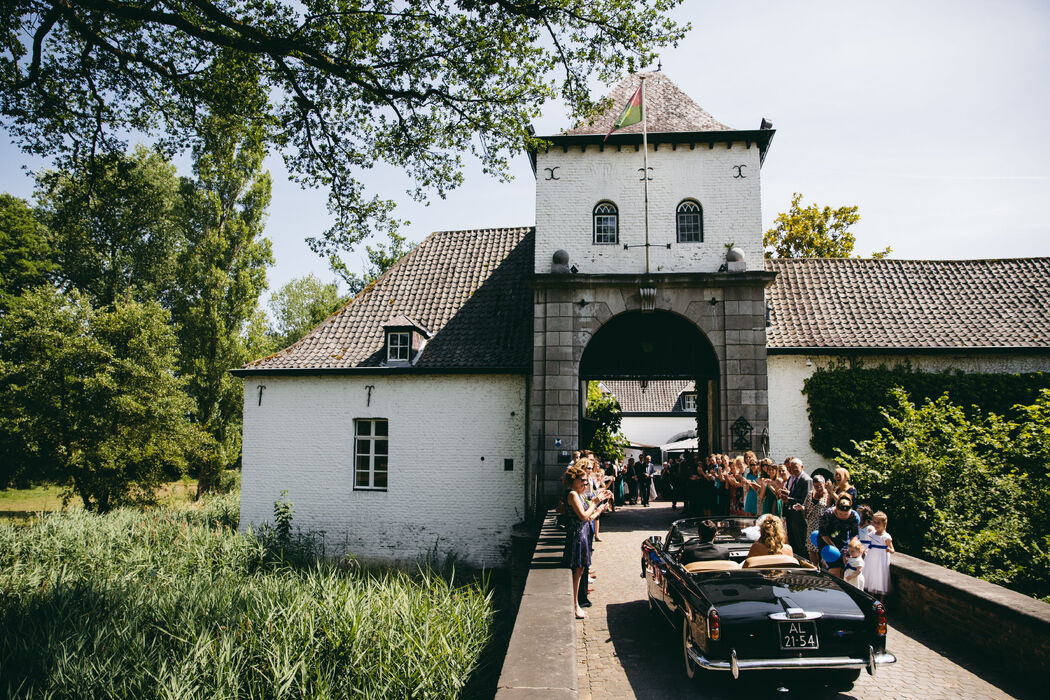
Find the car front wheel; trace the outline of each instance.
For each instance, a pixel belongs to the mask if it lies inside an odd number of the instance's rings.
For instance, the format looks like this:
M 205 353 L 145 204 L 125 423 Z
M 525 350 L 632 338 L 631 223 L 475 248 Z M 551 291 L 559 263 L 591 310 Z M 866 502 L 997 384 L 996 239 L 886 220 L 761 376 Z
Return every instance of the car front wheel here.
M 681 621 L 682 645 L 686 677 L 693 680 L 697 674 L 699 669 L 690 656 L 689 651 L 693 645 L 693 637 L 690 622 L 683 616 Z

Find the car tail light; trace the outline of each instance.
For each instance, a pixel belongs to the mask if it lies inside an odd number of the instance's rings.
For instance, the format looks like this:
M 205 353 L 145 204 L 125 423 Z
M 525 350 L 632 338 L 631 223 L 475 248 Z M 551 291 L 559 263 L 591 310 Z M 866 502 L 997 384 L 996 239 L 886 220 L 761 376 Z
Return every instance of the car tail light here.
M 717 641 L 720 637 L 720 623 L 719 616 L 716 609 L 711 608 L 708 613 L 707 617 L 708 629 L 708 638 L 713 641 Z
M 885 609 L 881 602 L 876 602 L 874 606 L 876 629 L 876 634 L 885 636 L 887 632 L 887 626 Z

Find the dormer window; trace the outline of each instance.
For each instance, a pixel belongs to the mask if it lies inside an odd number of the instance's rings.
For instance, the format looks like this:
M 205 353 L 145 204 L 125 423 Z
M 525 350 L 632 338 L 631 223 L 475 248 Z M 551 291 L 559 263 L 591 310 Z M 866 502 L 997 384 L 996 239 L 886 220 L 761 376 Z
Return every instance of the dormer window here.
M 703 242 L 703 224 L 702 209 L 697 201 L 685 200 L 678 205 L 676 217 L 677 242 L 681 243 L 690 242 Z
M 405 331 L 387 332 L 387 362 L 408 362 L 410 358 L 411 344 L 411 333 Z
M 414 364 L 425 346 L 428 339 L 432 337 L 430 331 L 420 324 L 405 316 L 396 316 L 382 324 L 385 335 L 385 364 L 389 366 L 406 365 Z
M 610 202 L 601 202 L 593 209 L 593 230 L 594 244 L 618 244 L 618 213 L 616 205 Z
M 681 402 L 682 410 L 688 412 L 695 412 L 697 407 L 696 394 L 694 393 L 686 393 L 681 395 Z

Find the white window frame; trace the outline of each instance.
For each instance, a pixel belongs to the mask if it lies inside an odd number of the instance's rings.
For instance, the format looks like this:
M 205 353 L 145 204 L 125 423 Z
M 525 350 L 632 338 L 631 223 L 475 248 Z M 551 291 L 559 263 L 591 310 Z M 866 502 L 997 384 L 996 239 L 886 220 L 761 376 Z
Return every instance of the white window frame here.
M 391 331 L 387 333 L 387 362 L 409 362 L 411 354 L 411 333 L 408 331 Z
M 693 200 L 685 200 L 678 205 L 676 212 L 676 231 L 678 243 L 687 243 L 692 242 L 699 243 L 703 243 L 703 213 L 702 208 L 699 203 Z M 696 230 L 683 233 L 683 218 L 690 217 L 696 216 Z
M 388 491 L 389 461 L 389 420 L 384 418 L 355 418 L 354 422 L 353 467 L 353 490 Z M 359 475 L 367 475 L 364 484 L 359 484 Z M 382 474 L 382 483 L 377 483 L 377 472 Z M 386 446 L 384 450 L 377 449 L 381 441 Z M 366 469 L 361 468 L 361 459 L 365 460 Z M 378 430 L 381 426 L 383 435 Z M 367 432 L 362 430 L 367 426 Z
M 614 245 L 619 243 L 618 232 L 618 209 L 613 202 L 604 201 L 598 203 L 593 210 L 593 244 L 598 245 Z
M 691 412 L 695 412 L 697 408 L 697 394 L 693 393 L 686 393 L 682 395 L 682 407 L 684 411 Z

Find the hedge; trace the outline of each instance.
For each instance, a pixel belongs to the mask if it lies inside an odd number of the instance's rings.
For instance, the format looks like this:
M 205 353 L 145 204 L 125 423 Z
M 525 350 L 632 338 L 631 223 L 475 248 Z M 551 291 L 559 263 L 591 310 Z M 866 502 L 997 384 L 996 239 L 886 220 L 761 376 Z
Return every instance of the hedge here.
M 838 362 L 826 368 L 819 368 L 805 381 L 803 391 L 808 400 L 808 411 L 812 433 L 811 446 L 820 454 L 828 458 L 836 457 L 836 449 L 849 450 L 853 442 L 866 440 L 887 425 L 880 408 L 891 403 L 890 390 L 900 387 L 918 404 L 947 394 L 953 403 L 963 407 L 972 419 L 975 407 L 981 414 L 990 412 L 1009 417 L 1015 405 L 1034 403 L 1041 389 L 1050 388 L 1050 373 L 1038 372 L 1031 373 L 969 374 L 956 371 L 933 373 L 916 371 L 908 363 L 893 367 L 882 366 L 867 368 L 858 363 Z

